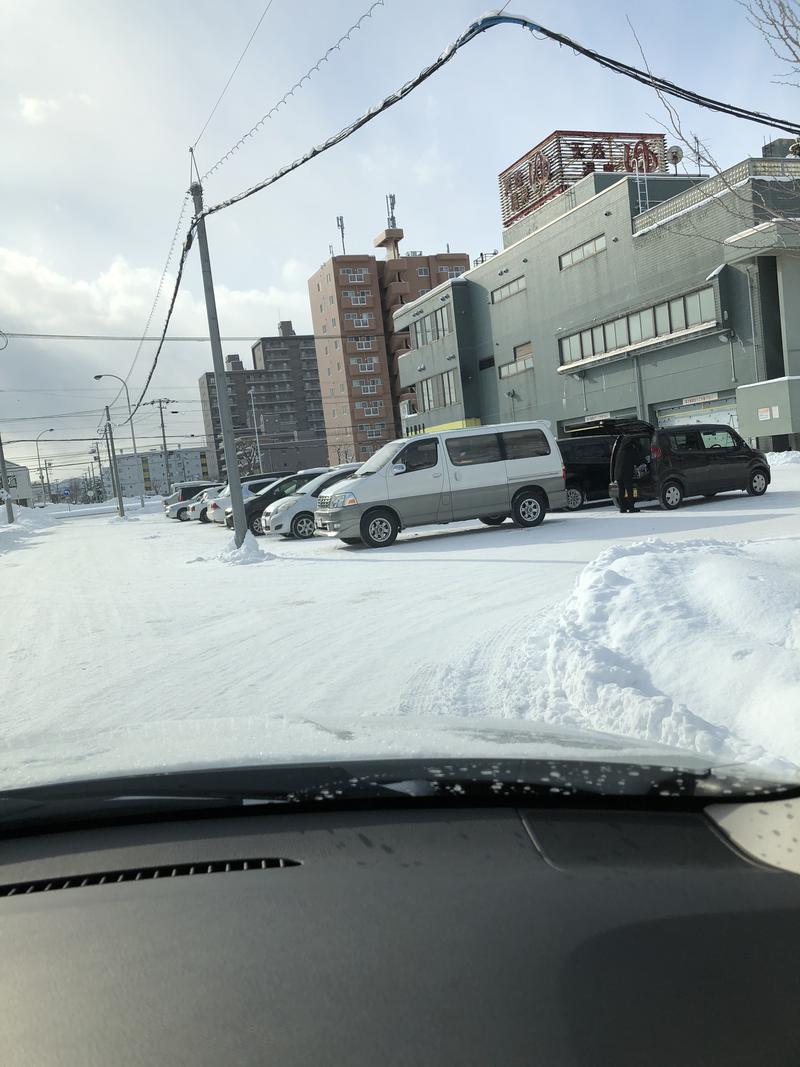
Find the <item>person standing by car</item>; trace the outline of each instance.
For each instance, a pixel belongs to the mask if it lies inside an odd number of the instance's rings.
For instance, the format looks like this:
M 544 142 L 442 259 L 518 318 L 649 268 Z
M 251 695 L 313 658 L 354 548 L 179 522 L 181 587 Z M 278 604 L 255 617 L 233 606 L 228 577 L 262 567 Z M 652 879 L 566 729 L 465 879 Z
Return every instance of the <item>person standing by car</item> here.
M 634 472 L 640 457 L 638 442 L 635 437 L 625 437 L 621 443 L 617 454 L 614 474 L 619 488 L 618 506 L 622 513 L 635 513 L 634 478 Z

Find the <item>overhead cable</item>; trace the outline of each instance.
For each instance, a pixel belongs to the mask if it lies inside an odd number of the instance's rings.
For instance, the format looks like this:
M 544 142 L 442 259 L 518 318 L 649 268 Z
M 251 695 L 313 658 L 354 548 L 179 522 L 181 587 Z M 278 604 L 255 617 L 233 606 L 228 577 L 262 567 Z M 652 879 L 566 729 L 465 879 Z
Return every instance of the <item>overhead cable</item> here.
M 319 71 L 323 63 L 326 63 L 334 52 L 341 49 L 342 44 L 351 39 L 351 34 L 360 28 L 364 21 L 371 18 L 376 8 L 384 6 L 385 0 L 376 0 L 342 36 L 332 45 L 325 52 L 279 100 L 244 134 L 239 139 L 200 179 L 201 184 L 217 170 L 233 155 L 241 148 L 248 139 L 261 130 L 264 125 L 303 85 L 305 81 L 310 81 L 315 72 Z
M 266 15 L 272 6 L 273 0 L 268 1 L 259 19 L 226 82 L 200 132 L 192 145 L 192 149 L 197 146 L 223 98 L 246 54 L 252 42 Z

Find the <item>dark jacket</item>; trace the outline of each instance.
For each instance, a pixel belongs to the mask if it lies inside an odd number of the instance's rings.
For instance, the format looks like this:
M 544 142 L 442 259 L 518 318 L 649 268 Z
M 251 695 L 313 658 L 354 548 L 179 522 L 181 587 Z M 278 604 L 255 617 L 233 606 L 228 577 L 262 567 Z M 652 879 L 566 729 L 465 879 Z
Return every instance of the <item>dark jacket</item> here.
M 639 461 L 639 452 L 638 443 L 635 438 L 624 438 L 618 450 L 615 462 L 615 478 L 619 484 L 632 484 L 634 477 L 634 469 Z

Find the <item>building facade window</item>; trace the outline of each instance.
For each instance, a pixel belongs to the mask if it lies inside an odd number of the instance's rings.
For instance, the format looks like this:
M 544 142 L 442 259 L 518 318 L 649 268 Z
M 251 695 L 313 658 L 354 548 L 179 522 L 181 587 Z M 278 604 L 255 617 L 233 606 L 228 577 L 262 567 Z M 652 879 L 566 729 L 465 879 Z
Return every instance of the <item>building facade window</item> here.
M 492 291 L 491 298 L 493 304 L 498 303 L 526 289 L 526 277 L 523 275 L 508 282 Z
M 520 345 L 514 347 L 514 358 L 513 362 L 500 366 L 498 372 L 500 378 L 505 378 L 533 369 L 534 363 L 532 342 L 526 342 Z
M 559 256 L 559 269 L 562 271 L 581 262 L 585 259 L 606 250 L 606 239 L 605 234 L 601 234 L 596 237 L 570 250 Z
M 341 277 L 345 277 L 349 283 L 363 283 L 368 280 L 368 267 L 342 267 L 339 272 Z
M 695 326 L 716 324 L 716 307 L 713 287 L 708 287 L 635 312 L 611 321 L 559 339 L 560 361 L 562 365 L 591 357 L 618 350 L 653 339 L 668 337 Z
M 449 306 L 445 305 L 419 319 L 410 326 L 409 337 L 412 348 L 418 348 L 449 334 L 452 329 Z
M 417 386 L 417 394 L 419 398 L 420 410 L 424 412 L 437 408 L 449 406 L 458 402 L 455 371 L 451 370 L 420 381 Z
M 464 272 L 465 268 L 462 266 L 440 266 L 437 273 L 446 275 L 448 279 L 452 279 L 460 277 Z
M 419 266 L 416 271 L 418 277 L 429 277 L 430 272 L 428 266 Z

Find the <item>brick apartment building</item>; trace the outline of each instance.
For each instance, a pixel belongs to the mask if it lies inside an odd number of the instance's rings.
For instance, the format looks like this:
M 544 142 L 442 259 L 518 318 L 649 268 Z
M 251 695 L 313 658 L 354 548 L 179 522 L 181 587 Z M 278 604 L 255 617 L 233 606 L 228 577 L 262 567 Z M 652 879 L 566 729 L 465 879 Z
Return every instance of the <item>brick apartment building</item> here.
M 403 398 L 398 375 L 398 356 L 409 349 L 408 330 L 394 331 L 392 316 L 397 309 L 445 281 L 460 276 L 470 265 L 466 253 L 442 253 L 428 256 L 416 251 L 400 255 L 399 246 L 404 230 L 390 224 L 374 241 L 374 246 L 385 249 L 386 258 L 380 261 L 370 254 L 333 255 L 308 282 L 329 459 L 331 463 L 362 460 L 400 433 L 399 403 Z
M 289 320 L 280 322 L 278 336 L 262 337 L 251 348 L 253 368 L 245 368 L 238 354 L 226 356 L 226 380 L 239 456 L 240 473 L 248 473 L 247 467 L 252 466 L 253 450 L 261 452 L 261 467 L 271 470 L 293 470 L 324 464 L 327 452 L 314 338 L 310 335 L 297 335 Z M 206 373 L 199 380 L 201 404 L 212 476 L 225 477 L 225 467 L 214 373 Z

